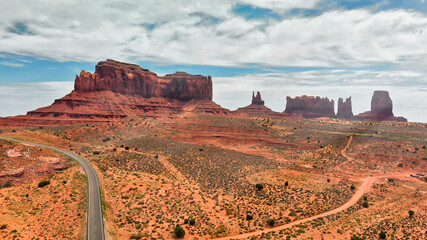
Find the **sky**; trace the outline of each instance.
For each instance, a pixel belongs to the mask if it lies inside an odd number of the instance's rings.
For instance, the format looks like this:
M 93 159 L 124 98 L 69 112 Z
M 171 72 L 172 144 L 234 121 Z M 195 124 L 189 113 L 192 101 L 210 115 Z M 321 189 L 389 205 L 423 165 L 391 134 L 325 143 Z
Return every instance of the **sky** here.
M 394 114 L 416 122 L 427 122 L 427 3 L 422 0 L 269 0 L 146 0 L 142 1 L 130 0 L 91 1 L 81 0 L 0 0 L 0 116 L 10 116 L 22 114 L 40 107 L 49 105 L 72 90 L 75 77 L 82 70 L 93 72 L 97 62 L 107 59 L 113 59 L 137 64 L 161 75 L 178 71 L 212 76 L 214 87 L 214 101 L 226 108 L 233 110 L 250 104 L 252 91 L 260 91 L 266 105 L 276 111 L 284 111 L 286 104 L 286 96 L 314 95 L 334 99 L 352 97 L 353 112 L 357 114 L 369 110 L 371 98 L 374 90 L 388 90 L 392 99 Z

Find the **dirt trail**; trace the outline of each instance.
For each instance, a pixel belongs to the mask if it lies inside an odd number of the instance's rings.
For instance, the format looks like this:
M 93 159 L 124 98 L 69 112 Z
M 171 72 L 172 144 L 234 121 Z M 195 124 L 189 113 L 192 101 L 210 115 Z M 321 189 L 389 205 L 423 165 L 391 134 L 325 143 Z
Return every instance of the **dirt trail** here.
M 347 160 L 340 165 L 345 165 L 345 164 L 350 162 L 353 161 L 353 158 L 347 155 L 346 151 L 347 151 L 353 139 L 353 136 L 350 136 L 348 141 L 344 149 L 342 150 L 341 151 L 342 156 L 344 156 Z
M 409 173 L 396 173 L 394 174 L 389 174 L 380 176 L 370 177 L 366 177 L 359 180 L 363 182 L 362 183 L 354 194 L 349 201 L 339 207 L 329 211 L 307 218 L 299 220 L 286 224 L 271 228 L 238 235 L 215 238 L 216 239 L 226 240 L 227 239 L 242 239 L 250 237 L 264 233 L 268 233 L 274 231 L 279 231 L 285 229 L 290 228 L 296 225 L 301 224 L 320 218 L 335 214 L 339 212 L 343 211 L 356 204 L 363 195 L 368 192 L 371 187 L 376 180 L 384 178 L 395 178 L 400 179 L 415 180 L 409 177 Z

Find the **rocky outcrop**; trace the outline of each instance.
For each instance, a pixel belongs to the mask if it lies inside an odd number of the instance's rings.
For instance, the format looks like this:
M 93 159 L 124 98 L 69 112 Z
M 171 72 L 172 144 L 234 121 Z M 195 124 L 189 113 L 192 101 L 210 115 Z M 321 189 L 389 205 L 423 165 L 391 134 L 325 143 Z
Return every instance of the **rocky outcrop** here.
M 252 105 L 264 105 L 264 101 L 262 99 L 259 91 L 257 91 L 257 93 L 256 97 L 253 91 L 252 98 Z
M 393 110 L 393 104 L 388 92 L 381 90 L 374 91 L 371 101 L 371 111 L 368 111 L 355 116 L 356 119 L 361 120 L 384 121 L 390 121 L 407 122 L 407 119 L 403 117 L 394 117 Z
M 27 117 L 39 118 L 86 119 L 118 119 L 133 116 L 168 116 L 184 112 L 184 108 L 190 101 L 194 107 L 194 112 L 202 113 L 226 114 L 230 111 L 212 102 L 212 80 L 210 76 L 194 75 L 183 72 L 178 72 L 161 77 L 154 73 L 137 65 L 119 62 L 112 60 L 98 62 L 95 73 L 83 71 L 75 78 L 75 90 L 61 99 L 57 99 L 51 106 L 41 108 L 28 112 Z
M 271 109 L 265 106 L 264 107 L 264 102 L 261 97 L 261 95 L 259 91 L 257 91 L 256 97 L 253 91 L 252 98 L 252 104 L 245 107 L 239 108 L 235 111 L 233 113 L 240 115 L 247 115 L 251 117 L 267 117 L 265 118 L 272 117 L 284 117 L 289 116 L 288 114 L 280 113 L 272 111 Z
M 211 76 L 193 75 L 183 72 L 178 72 L 174 74 L 170 74 L 163 77 L 159 77 L 154 73 L 137 65 L 118 62 L 111 59 L 106 61 L 102 61 L 97 64 L 95 73 L 89 73 L 83 70 L 75 80 L 75 91 L 79 93 L 103 91 L 109 91 L 126 95 L 138 95 L 145 98 L 158 97 L 162 97 L 184 101 L 195 99 L 203 99 L 212 100 L 212 81 Z
M 338 107 L 337 116 L 338 118 L 351 119 L 353 118 L 352 106 L 351 97 L 349 97 L 344 102 L 342 98 L 339 98 L 338 103 Z
M 303 95 L 304 96 L 299 96 L 292 98 L 288 96 L 286 106 L 284 113 L 290 114 L 293 116 L 300 116 L 306 118 L 332 117 L 336 116 L 335 115 L 334 106 L 334 101 L 327 98 L 323 98 Z

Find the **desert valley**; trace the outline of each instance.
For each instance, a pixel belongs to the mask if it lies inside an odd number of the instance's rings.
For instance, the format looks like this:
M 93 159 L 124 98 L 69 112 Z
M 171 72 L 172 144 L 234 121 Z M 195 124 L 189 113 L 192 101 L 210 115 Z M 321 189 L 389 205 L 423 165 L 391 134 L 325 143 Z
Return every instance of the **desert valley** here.
M 95 171 L 95 184 L 99 181 L 102 235 L 94 239 L 316 239 L 427 239 L 427 123 L 408 122 L 406 118 L 393 116 L 393 94 L 380 89 L 372 94 L 370 110 L 359 114 L 353 113 L 351 96 L 343 96 L 337 102 L 338 110 L 335 114 L 334 100 L 313 96 L 286 97 L 283 113 L 272 111 L 259 92 L 248 93 L 248 104 L 252 93 L 252 103 L 232 111 L 212 101 L 214 79 L 209 76 L 193 75 L 183 72 L 161 76 L 137 65 L 110 60 L 98 62 L 94 73 L 83 71 L 75 79 L 74 90 L 49 106 L 36 109 L 20 116 L 0 118 L 0 239 L 90 239 L 88 225 L 92 225 L 90 210 L 91 198 L 97 197 L 88 186 L 93 179 L 86 176 L 88 169 L 79 165 L 86 160 Z M 57 149 L 72 153 L 67 155 Z

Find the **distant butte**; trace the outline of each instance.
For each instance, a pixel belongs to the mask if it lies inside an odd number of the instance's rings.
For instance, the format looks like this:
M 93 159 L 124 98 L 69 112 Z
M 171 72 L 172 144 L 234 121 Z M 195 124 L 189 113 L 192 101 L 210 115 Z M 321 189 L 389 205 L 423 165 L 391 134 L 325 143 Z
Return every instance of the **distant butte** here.
M 371 100 L 371 111 L 368 111 L 355 116 L 356 119 L 361 120 L 384 121 L 388 121 L 407 122 L 407 119 L 403 117 L 395 117 L 393 113 L 393 104 L 388 92 L 380 90 L 375 91 Z
M 306 118 L 335 117 L 334 106 L 334 101 L 327 98 L 323 98 L 303 95 L 304 96 L 299 96 L 292 98 L 288 96 L 286 106 L 284 113 L 290 114 L 293 116 L 300 116 Z
M 352 110 L 352 106 L 351 97 L 349 97 L 344 102 L 342 98 L 339 98 L 338 103 L 338 107 L 337 116 L 338 118 L 351 119 L 354 117 Z
M 277 112 L 272 111 L 272 110 L 264 105 L 264 101 L 262 100 L 261 95 L 259 91 L 257 91 L 256 97 L 254 91 L 252 94 L 252 103 L 249 105 L 245 107 L 239 108 L 235 111 L 233 113 L 241 115 L 247 115 L 253 117 L 277 117 L 275 118 L 282 117 L 286 117 L 290 115 L 286 114 L 285 114 Z

